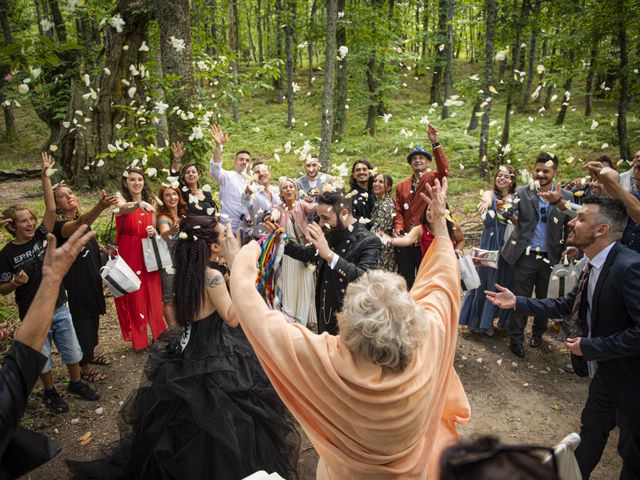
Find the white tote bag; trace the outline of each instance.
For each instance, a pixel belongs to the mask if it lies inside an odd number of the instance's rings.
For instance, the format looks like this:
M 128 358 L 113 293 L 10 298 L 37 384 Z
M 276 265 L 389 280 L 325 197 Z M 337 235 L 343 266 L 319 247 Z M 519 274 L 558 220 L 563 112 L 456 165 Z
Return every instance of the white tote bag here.
M 164 239 L 161 236 L 156 235 L 142 239 L 142 246 L 145 266 L 148 272 L 151 272 L 163 269 L 172 266 L 172 260 L 168 245 Z
M 100 273 L 103 280 L 109 288 L 112 294 L 116 298 L 139 290 L 141 282 L 139 278 L 136 274 L 119 255 L 108 260 L 105 266 L 100 269 Z
M 466 291 L 475 289 L 481 286 L 481 282 L 478 273 L 474 265 L 472 257 L 469 255 L 464 255 L 460 252 L 455 252 L 458 258 L 458 262 L 460 267 L 461 277 L 464 287 Z
M 565 258 L 564 262 L 554 265 L 550 278 L 548 287 L 547 298 L 558 298 L 566 296 L 574 288 L 577 283 L 577 277 L 575 267 L 569 262 Z

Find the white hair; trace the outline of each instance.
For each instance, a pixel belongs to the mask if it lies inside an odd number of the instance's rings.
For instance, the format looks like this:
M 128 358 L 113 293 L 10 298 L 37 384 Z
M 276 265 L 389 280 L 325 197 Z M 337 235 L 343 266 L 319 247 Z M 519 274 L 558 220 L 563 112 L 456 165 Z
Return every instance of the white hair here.
M 356 281 L 348 285 L 342 309 L 339 315 L 340 338 L 352 353 L 359 353 L 373 363 L 389 370 L 402 371 L 411 361 L 414 350 L 420 346 L 422 334 L 426 328 L 426 314 L 412 298 L 407 290 L 405 281 L 400 275 L 380 270 L 372 270 L 366 272 Z

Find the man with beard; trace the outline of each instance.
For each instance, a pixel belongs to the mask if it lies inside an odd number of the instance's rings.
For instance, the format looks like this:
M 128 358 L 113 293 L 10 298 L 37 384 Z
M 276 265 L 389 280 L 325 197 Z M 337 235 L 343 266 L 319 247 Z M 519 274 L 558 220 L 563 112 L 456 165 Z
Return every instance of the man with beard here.
M 285 246 L 285 254 L 305 263 L 313 263 L 317 264 L 316 308 L 318 319 L 318 334 L 326 331 L 333 335 L 339 334 L 336 315 L 341 309 L 347 285 L 359 277 L 367 270 L 376 268 L 382 247 L 380 239 L 352 217 L 350 199 L 346 198 L 343 192 L 324 192 L 319 196 L 317 211 L 318 223 L 312 223 L 308 227 L 310 245 L 304 246 L 291 241 Z
M 618 450 L 624 462 L 620 479 L 628 480 L 640 478 L 640 385 L 638 381 L 640 374 L 640 255 L 619 243 L 627 220 L 626 210 L 619 200 L 606 198 L 586 197 L 576 217 L 568 223 L 571 229 L 567 239 L 568 244 L 581 249 L 589 260 L 575 288 L 565 297 L 554 299 L 532 299 L 515 295 L 507 289 L 496 284 L 497 292 L 485 292 L 489 301 L 503 309 L 513 309 L 520 314 L 551 318 L 563 317 L 577 325 L 576 334 L 566 340 L 565 345 L 571 353 L 573 369 L 578 376 L 591 376 L 588 399 L 581 415 L 580 443 L 575 453 L 583 478 L 587 480 L 600 459 L 610 432 L 616 425 L 620 429 Z
M 535 160 L 535 186 L 526 185 L 517 189 L 513 204 L 504 214 L 505 218 L 517 217 L 511 237 L 505 241 L 501 254 L 505 261 L 514 267 L 514 290 L 517 295 L 530 296 L 534 290 L 536 298 L 546 298 L 552 266 L 559 262 L 564 246 L 564 238 L 568 232 L 567 224 L 576 215 L 573 211 L 559 209 L 562 200 L 571 200 L 572 196 L 569 192 L 562 191 L 560 198 L 549 200 L 551 191 L 560 188 L 553 183 L 557 173 L 558 159 L 549 153 L 541 153 Z M 528 316 L 514 312 L 510 318 L 508 327 L 510 339 L 510 349 L 517 357 L 524 358 L 524 332 Z M 532 335 L 529 344 L 533 349 L 542 345 L 542 335 L 547 330 L 547 318 L 535 317 L 532 329 Z
M 412 170 L 412 175 L 399 182 L 396 188 L 394 228 L 394 236 L 403 236 L 409 233 L 413 227 L 421 226 L 421 218 L 428 205 L 421 194 L 426 192 L 426 185 L 433 186 L 436 178 L 440 181 L 448 175 L 448 160 L 439 141 L 439 130 L 429 123 L 427 130 L 427 134 L 432 146 L 433 156 L 420 146 L 415 146 L 406 158 Z M 422 259 L 422 251 L 418 241 L 411 246 L 396 249 L 396 259 L 398 267 L 398 273 L 406 280 L 408 290 L 412 287 Z M 431 162 L 435 158 L 435 171 L 432 171 Z

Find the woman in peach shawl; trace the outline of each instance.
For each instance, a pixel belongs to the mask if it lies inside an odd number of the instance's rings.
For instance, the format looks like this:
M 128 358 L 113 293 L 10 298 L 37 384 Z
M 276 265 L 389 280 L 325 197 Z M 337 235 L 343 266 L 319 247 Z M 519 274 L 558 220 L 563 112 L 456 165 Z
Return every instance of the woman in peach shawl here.
M 393 273 L 378 271 L 368 272 L 348 286 L 342 311 L 339 317 L 341 336 L 317 335 L 300 325 L 287 323 L 282 313 L 269 310 L 255 288 L 256 262 L 260 254 L 260 247 L 254 241 L 244 247 L 236 259 L 231 275 L 231 293 L 243 328 L 276 391 L 300 423 L 320 456 L 317 471 L 317 479 L 418 479 L 437 478 L 437 465 L 441 451 L 457 439 L 455 424 L 466 422 L 470 415 L 469 403 L 453 366 L 455 352 L 460 293 L 458 267 L 445 224 L 446 178 L 441 188 L 438 182 L 431 192 L 429 220 L 434 227 L 435 240 L 423 260 L 413 289 L 408 293 L 402 278 Z

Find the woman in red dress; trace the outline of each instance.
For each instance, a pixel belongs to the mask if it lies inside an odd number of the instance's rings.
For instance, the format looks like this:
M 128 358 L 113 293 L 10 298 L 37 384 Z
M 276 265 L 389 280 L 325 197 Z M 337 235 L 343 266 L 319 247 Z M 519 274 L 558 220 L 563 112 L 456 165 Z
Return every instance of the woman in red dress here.
M 121 183 L 122 196 L 117 206 L 119 209 L 116 215 L 117 242 L 119 255 L 139 277 L 141 281 L 140 290 L 114 299 L 124 340 L 131 342 L 134 350 L 142 350 L 148 347 L 147 324 L 151 329 L 155 340 L 166 328 L 162 313 L 162 293 L 160 271 L 148 272 L 144 263 L 142 247 L 142 239 L 156 234 L 154 202 L 142 170 L 135 167 L 130 167 L 125 170 Z

